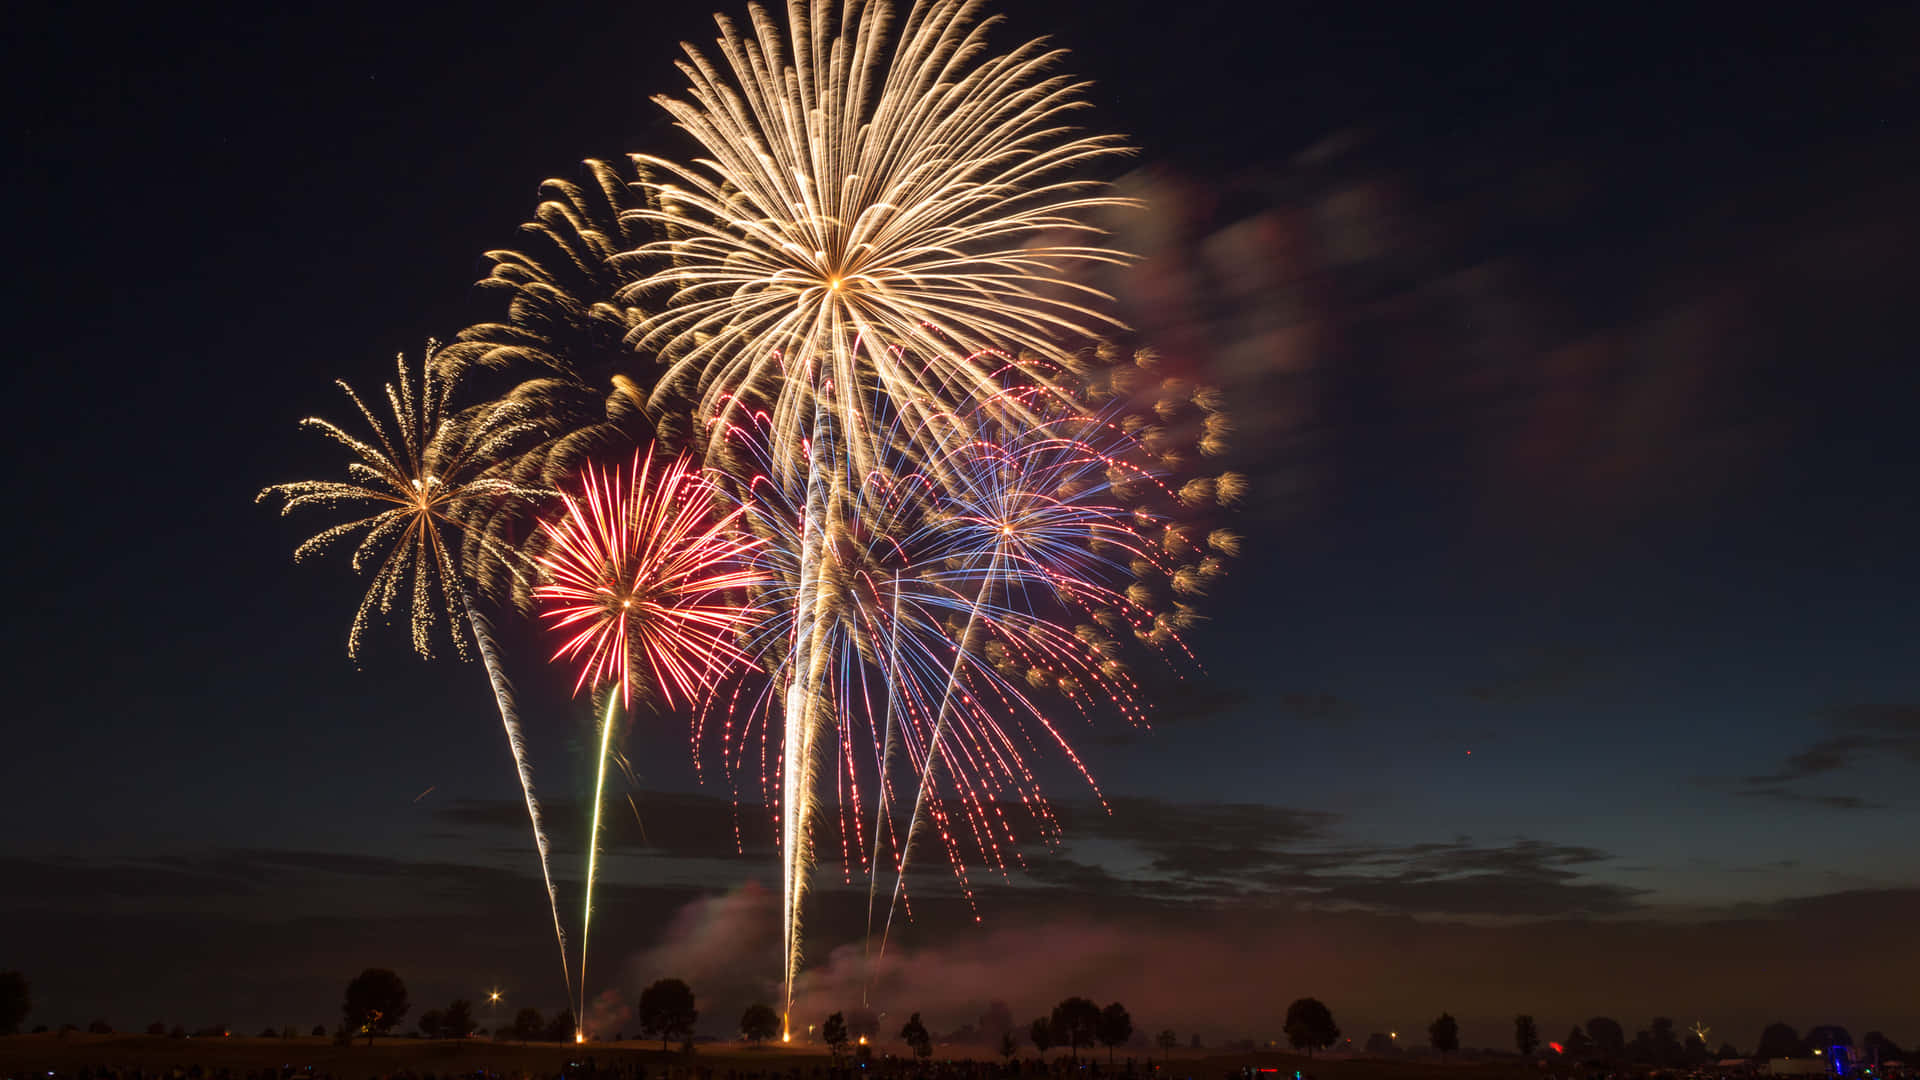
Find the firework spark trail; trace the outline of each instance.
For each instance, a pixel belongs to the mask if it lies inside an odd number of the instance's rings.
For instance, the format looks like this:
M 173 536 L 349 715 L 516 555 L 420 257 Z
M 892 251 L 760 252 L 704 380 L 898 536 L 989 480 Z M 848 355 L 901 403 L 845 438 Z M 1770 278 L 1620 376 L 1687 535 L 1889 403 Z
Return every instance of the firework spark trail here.
M 895 712 L 897 705 L 896 679 L 889 677 L 884 680 L 886 685 L 885 728 L 882 745 L 876 763 L 876 804 L 873 837 L 872 854 L 868 861 L 869 885 L 865 941 L 867 951 L 865 964 L 870 978 L 863 985 L 863 1006 L 868 1004 L 867 996 L 871 981 L 872 964 L 871 949 L 873 920 L 883 829 L 889 822 L 889 778 L 896 744 L 895 729 Z M 892 615 L 886 669 L 890 673 L 897 669 L 900 619 L 900 571 L 896 569 L 892 577 Z
M 582 923 L 580 972 L 582 976 L 579 1018 L 581 1026 L 576 1033 L 576 1041 L 584 1041 L 584 1027 L 587 1003 L 586 997 L 588 944 L 594 886 L 596 879 L 606 769 L 615 717 L 615 707 L 621 698 L 609 691 L 606 713 L 602 720 L 591 828 L 589 838 L 588 862 Z
M 793 666 L 785 696 L 782 781 L 783 935 L 785 1001 L 782 1012 L 783 1041 L 790 1039 L 794 985 L 801 957 L 800 911 L 811 858 L 810 826 L 814 802 L 816 759 L 814 745 L 819 721 L 815 703 L 825 656 L 815 643 L 821 590 L 821 557 L 825 544 L 825 508 L 838 495 L 840 470 L 833 469 L 834 483 L 821 484 L 822 459 L 831 453 L 826 438 L 826 409 L 816 396 L 814 424 L 808 447 L 809 472 L 806 487 L 806 508 L 802 528 L 797 601 L 793 610 Z
M 735 528 L 744 510 L 715 515 L 713 483 L 693 471 L 684 455 L 655 472 L 651 446 L 637 452 L 627 476 L 588 465 L 581 473 L 579 496 L 563 493 L 565 511 L 558 520 L 540 522 L 547 548 L 536 560 L 546 579 L 531 592 L 553 629 L 567 635 L 552 657 L 578 663 L 575 693 L 590 685 L 608 693 L 607 711 L 601 725 L 582 929 L 580 1002 L 582 1026 L 588 1000 L 585 973 L 594 884 L 597 876 L 606 766 L 611 755 L 616 705 L 630 704 L 636 688 L 672 708 L 677 697 L 692 701 L 700 690 L 744 658 L 732 641 L 750 617 L 729 595 L 753 588 L 758 580 L 749 562 L 761 542 Z
M 994 562 L 988 567 L 957 647 L 938 715 L 921 768 L 917 792 L 896 866 L 896 880 L 881 941 L 879 960 L 883 962 L 895 907 L 899 902 L 904 886 L 905 876 L 915 837 L 921 828 L 924 807 L 942 754 L 941 740 L 946 730 L 954 691 L 959 679 L 965 654 L 964 643 L 973 633 L 990 587 L 999 569 L 999 553 L 996 551 Z
M 498 661 L 497 653 L 488 624 L 468 596 L 467 615 L 481 655 L 485 661 L 522 790 L 538 852 L 544 883 L 548 896 L 569 1000 L 574 996 L 557 893 L 550 870 L 550 843 L 541 818 L 541 809 L 536 797 L 530 763 L 527 757 L 523 732 L 513 701 L 511 687 Z M 585 925 L 583 920 L 583 958 L 585 947 Z

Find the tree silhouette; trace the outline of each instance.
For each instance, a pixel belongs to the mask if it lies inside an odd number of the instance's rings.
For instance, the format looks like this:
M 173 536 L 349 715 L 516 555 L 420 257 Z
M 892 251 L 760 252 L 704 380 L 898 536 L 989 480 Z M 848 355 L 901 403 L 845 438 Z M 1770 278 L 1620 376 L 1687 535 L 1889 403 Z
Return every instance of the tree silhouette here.
M 324 1024 L 316 1024 L 310 1034 L 314 1037 L 326 1037 L 326 1029 Z M 158 1034 L 158 1032 L 154 1032 L 151 1028 L 149 1033 Z M 155 1026 L 159 1026 L 157 1022 Z
M 1790 1057 L 1805 1053 L 1805 1045 L 1793 1027 L 1784 1023 L 1776 1022 L 1766 1026 L 1761 1034 L 1755 1054 L 1757 1058 L 1775 1058 Z
M 1004 1001 L 991 1000 L 979 1018 L 977 1024 L 983 1042 L 989 1045 L 997 1046 L 1002 1041 L 1001 1037 L 1015 1029 L 1015 1024 L 1009 1007 Z
M 999 1049 L 1001 1055 L 1009 1065 L 1013 1057 L 1018 1053 L 1019 1047 L 1018 1041 L 1010 1029 L 1002 1032 Z
M 1039 1057 L 1044 1061 L 1044 1054 L 1057 1044 L 1052 1017 L 1040 1017 L 1033 1020 L 1029 1027 L 1029 1038 L 1035 1046 Z
M 837 1065 L 849 1042 L 849 1030 L 843 1013 L 837 1011 L 826 1018 L 822 1026 L 822 1038 L 828 1045 Z
M 1721 1060 L 1728 1060 L 1741 1058 L 1742 1056 L 1736 1047 L 1729 1043 L 1723 1042 L 1715 1054 L 1716 1059 Z
M 1092 1045 L 1096 1038 L 1101 1009 L 1091 1001 L 1083 997 L 1074 996 L 1064 999 L 1054 1007 L 1051 1018 L 1054 1038 L 1067 1044 L 1073 1057 L 1077 1062 L 1077 1050 L 1080 1045 Z
M 370 1047 L 376 1034 L 388 1034 L 404 1016 L 409 1006 L 406 985 L 392 970 L 368 968 L 347 985 L 343 1002 L 343 1019 L 348 1033 L 365 1032 Z
M 1656 1017 L 1651 1020 L 1647 1041 L 1647 1051 L 1652 1063 L 1661 1066 L 1672 1066 L 1679 1063 L 1682 1047 L 1676 1033 L 1674 1020 L 1667 1017 Z
M 24 975 L 17 971 L 0 972 L 0 1035 L 9 1035 L 17 1033 L 32 1007 L 29 983 Z
M 924 1059 L 930 1058 L 932 1051 L 932 1044 L 930 1034 L 922 1022 L 920 1014 L 915 1012 L 901 1029 L 900 1036 L 909 1046 L 917 1057 Z
M 1448 1013 L 1444 1012 L 1430 1024 L 1428 1030 L 1430 1043 L 1432 1047 L 1441 1053 L 1444 1059 L 1446 1055 L 1458 1049 L 1459 1041 L 1457 1021 Z
M 1564 1044 L 1566 1055 L 1576 1061 L 1584 1061 L 1592 1056 L 1595 1048 L 1592 1040 L 1580 1026 L 1576 1025 L 1570 1031 Z
M 1296 1050 L 1305 1049 L 1311 1058 L 1314 1049 L 1331 1046 L 1340 1038 L 1340 1032 L 1328 1007 L 1316 998 L 1304 997 L 1293 1001 L 1287 1010 L 1284 1028 L 1291 1044 Z
M 1522 1014 L 1515 1017 L 1515 1042 L 1518 1052 L 1524 1057 L 1530 1057 L 1539 1045 L 1538 1032 L 1532 1015 Z
M 1612 1061 L 1622 1061 L 1626 1055 L 1626 1040 L 1624 1030 L 1618 1022 L 1608 1017 L 1594 1017 L 1587 1022 L 1586 1031 L 1598 1054 Z
M 757 1047 L 780 1032 L 780 1019 L 777 1013 L 766 1003 L 756 1003 L 747 1007 L 740 1020 L 740 1032 L 745 1040 Z
M 538 1040 L 543 1033 L 543 1021 L 538 1009 L 526 1007 L 517 1012 L 512 1025 L 512 1035 L 521 1042 Z
M 657 1035 L 662 1038 L 662 1050 L 667 1049 L 669 1039 L 675 1036 L 686 1037 L 690 1036 L 698 1016 L 693 992 L 683 980 L 667 978 L 655 982 L 643 990 L 639 1000 L 638 1013 L 643 1032 L 649 1035 Z
M 1805 1044 L 1811 1049 L 1818 1049 L 1824 1052 L 1835 1046 L 1853 1047 L 1854 1043 L 1850 1034 L 1846 1028 L 1838 1025 L 1817 1025 L 1809 1030 L 1804 1039 Z
M 1902 1049 L 1879 1031 L 1868 1031 L 1863 1037 L 1861 1047 L 1863 1056 L 1866 1060 L 1878 1063 L 1883 1061 L 1898 1060 L 1904 1057 Z
M 472 1034 L 476 1026 L 472 1013 L 471 1001 L 465 999 L 455 999 L 448 1007 L 443 1016 L 441 1027 L 442 1037 L 464 1039 Z
M 572 1042 L 576 1034 L 576 1020 L 570 1010 L 564 1009 L 551 1018 L 544 1033 L 546 1042 Z
M 1179 1046 L 1179 1039 L 1176 1033 L 1170 1029 L 1164 1029 L 1158 1036 L 1156 1041 L 1163 1054 L 1163 1060 L 1170 1061 L 1171 1051 Z
M 438 1010 L 429 1009 L 419 1017 L 417 1025 L 421 1035 L 429 1039 L 436 1039 L 441 1037 L 443 1022 L 443 1014 Z
M 1131 1017 L 1123 1005 L 1116 1001 L 1108 1005 L 1100 1012 L 1096 1025 L 1095 1034 L 1099 1041 L 1109 1049 L 1109 1060 L 1112 1064 L 1114 1048 L 1125 1043 L 1131 1038 L 1133 1031 Z
M 103 1018 L 98 1018 L 90 1022 L 87 1029 L 90 1034 L 113 1034 L 113 1029 L 110 1023 Z

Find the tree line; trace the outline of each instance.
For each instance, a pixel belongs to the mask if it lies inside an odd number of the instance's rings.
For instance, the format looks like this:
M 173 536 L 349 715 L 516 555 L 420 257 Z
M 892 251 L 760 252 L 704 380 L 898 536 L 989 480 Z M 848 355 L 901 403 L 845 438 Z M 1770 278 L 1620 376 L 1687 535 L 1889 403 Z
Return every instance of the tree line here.
M 1550 1052 L 1574 1060 L 1673 1067 L 1746 1057 L 1725 1041 L 1710 1050 L 1702 1028 L 1680 1032 L 1671 1018 L 1655 1017 L 1629 1041 L 1620 1022 L 1602 1015 L 1572 1027 L 1562 1041 L 1544 1044 L 1532 1015 L 1514 1017 L 1514 1047 L 1523 1057 Z M 1117 1001 L 1103 1007 L 1087 997 L 1071 996 L 1025 1026 L 1026 1040 L 1042 1059 L 1055 1048 L 1066 1049 L 1075 1061 L 1083 1047 L 1106 1046 L 1110 1063 L 1116 1048 L 1132 1041 L 1135 1027 L 1127 1009 Z M 335 1040 L 341 1042 L 394 1034 L 412 1008 L 405 984 L 392 970 L 369 967 L 347 984 Z M 522 1041 L 570 1042 L 580 1034 L 576 1017 L 566 1008 L 547 1018 L 534 1008 L 519 1008 L 510 1025 L 481 1033 L 470 999 L 456 999 L 443 1008 L 426 1010 L 416 1020 L 419 1035 L 429 1038 L 467 1038 L 479 1033 Z M 1847 1028 L 1821 1024 L 1801 1035 L 1791 1026 L 1777 1021 L 1764 1027 L 1752 1058 L 1805 1057 L 1841 1045 L 1866 1062 L 1904 1058 L 1903 1050 L 1880 1031 L 1868 1031 L 1857 1045 Z M 636 1009 L 641 1034 L 689 1049 L 699 1014 L 692 989 L 681 979 L 665 977 L 645 988 Z M 1285 1013 L 1284 1030 L 1290 1046 L 1311 1056 L 1341 1042 L 1341 1031 L 1328 1006 L 1314 997 L 1293 1000 Z M 858 1042 L 864 1050 L 880 1033 L 874 1014 L 834 1012 L 818 1028 L 837 1062 Z M 1009 1061 L 1022 1051 L 1022 1042 L 1006 1006 L 995 1001 L 977 1029 L 965 1028 L 957 1039 L 983 1038 Z M 21 972 L 0 972 L 0 1035 L 19 1032 L 32 1007 L 30 986 Z M 738 1031 L 744 1041 L 757 1046 L 781 1034 L 781 1017 L 766 1003 L 754 1003 L 741 1015 Z M 1444 1057 L 1460 1050 L 1458 1021 L 1444 1011 L 1427 1026 L 1427 1045 Z M 897 1035 L 922 1060 L 932 1057 L 933 1037 L 916 1011 Z M 231 1035 L 225 1024 L 189 1029 L 156 1021 L 146 1027 L 147 1035 L 181 1037 Z M 1370 1035 L 1363 1048 L 1367 1054 L 1388 1055 L 1404 1052 L 1396 1035 Z M 1165 1056 L 1180 1046 L 1180 1038 L 1168 1028 L 1151 1040 Z M 260 1037 L 295 1037 L 298 1028 L 264 1028 Z M 86 1030 L 108 1035 L 115 1029 L 103 1019 L 95 1019 Z M 310 1034 L 326 1036 L 326 1026 L 315 1025 Z M 1200 1037 L 1193 1035 L 1189 1048 L 1200 1050 Z

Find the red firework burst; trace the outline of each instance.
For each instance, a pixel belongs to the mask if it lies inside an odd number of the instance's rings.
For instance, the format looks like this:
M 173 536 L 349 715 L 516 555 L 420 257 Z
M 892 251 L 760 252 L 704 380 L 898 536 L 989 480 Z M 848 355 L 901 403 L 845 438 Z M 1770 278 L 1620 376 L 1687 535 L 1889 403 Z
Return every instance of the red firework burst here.
M 760 543 L 734 528 L 741 511 L 716 516 L 712 483 L 691 469 L 684 455 L 656 471 L 650 450 L 638 451 L 628 474 L 588 466 L 581 472 L 579 496 L 564 495 L 568 510 L 558 520 L 540 523 L 551 547 L 538 560 L 548 579 L 533 594 L 554 628 L 569 635 L 552 659 L 576 661 L 580 669 L 574 690 L 618 682 L 624 707 L 628 705 L 641 662 L 650 671 L 647 683 L 671 708 L 676 694 L 693 701 L 700 687 L 743 659 L 733 635 L 749 618 L 748 610 L 728 598 L 757 579 L 743 558 Z

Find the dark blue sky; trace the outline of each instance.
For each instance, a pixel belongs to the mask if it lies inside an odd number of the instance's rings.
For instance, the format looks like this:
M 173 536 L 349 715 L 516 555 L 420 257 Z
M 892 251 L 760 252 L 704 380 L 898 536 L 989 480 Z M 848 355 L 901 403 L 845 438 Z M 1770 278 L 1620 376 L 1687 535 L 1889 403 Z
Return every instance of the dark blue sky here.
M 906 940 L 935 971 L 1083 910 L 1100 926 L 1051 977 L 1130 987 L 1106 960 L 1161 918 L 1173 986 L 1220 984 L 1206 927 L 1224 924 L 1280 964 L 1356 1024 L 1411 1027 L 1445 1007 L 1469 1020 L 1468 1041 L 1502 1042 L 1501 1017 L 1533 1008 L 1554 1033 L 1592 1013 L 1706 1015 L 1744 1046 L 1767 1018 L 1920 1034 L 1889 982 L 1828 982 L 1829 970 L 1920 962 L 1909 913 L 1920 900 L 1920 702 L 1913 352 L 1915 19 L 1898 13 L 1767 24 L 1678 4 L 1644 15 L 1543 14 L 1524 24 L 1318 6 L 1104 4 L 1099 19 L 1054 3 L 1007 6 L 1006 41 L 1052 32 L 1096 85 L 1097 123 L 1133 135 L 1148 213 L 1115 227 L 1147 259 L 1114 290 L 1174 361 L 1229 388 L 1244 429 L 1238 462 L 1257 482 L 1246 552 L 1193 641 L 1204 663 L 1146 736 L 1106 726 L 1081 737 L 1115 814 L 1092 814 L 1068 775 L 1051 784 L 1077 826 L 1033 875 L 990 890 L 981 931 L 937 887 Z M 4 762 L 8 923 L 67 928 L 92 946 L 7 941 L 0 965 L 28 968 L 52 1024 L 111 1010 L 123 1027 L 179 1003 L 182 1022 L 312 1023 L 358 964 L 411 958 L 420 992 L 447 996 L 500 977 L 557 1004 L 525 839 L 498 815 L 514 784 L 478 667 L 413 662 L 395 636 L 359 671 L 343 655 L 354 585 L 342 566 L 293 567 L 288 552 L 307 530 L 251 503 L 263 484 L 331 471 L 334 457 L 293 423 L 338 406 L 330 379 L 377 383 L 397 352 L 491 314 L 469 285 L 532 207 L 536 183 L 592 155 L 685 150 L 646 96 L 679 89 L 674 42 L 708 38 L 705 3 L 668 13 L 608 5 L 559 15 L 481 5 L 440 20 L 388 12 L 34 17 L 15 79 L 13 357 L 7 368 L 15 589 L 5 629 L 14 700 Z M 691 765 L 677 731 L 635 738 L 653 849 L 614 837 L 622 902 L 606 947 L 651 971 L 669 913 L 714 956 L 669 955 L 741 996 L 754 920 L 773 860 L 715 850 Z M 516 638 L 543 790 L 563 804 L 582 783 L 584 715 Z M 1277 1006 L 1183 1007 L 1175 994 L 1163 1022 L 1226 1036 L 1277 1028 Z M 1721 964 L 1779 949 L 1774 981 L 1687 983 L 1687 950 Z M 1613 962 L 1583 990 L 1517 958 L 1543 953 Z M 993 988 L 957 977 L 949 997 L 908 981 L 951 1026 Z M 828 902 L 819 916 L 822 957 L 857 921 Z

